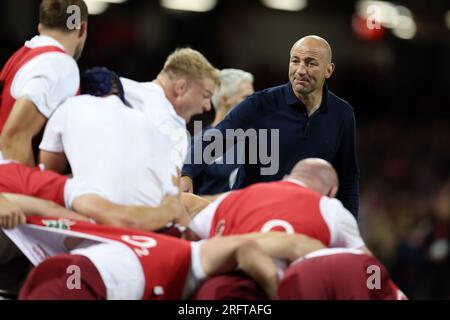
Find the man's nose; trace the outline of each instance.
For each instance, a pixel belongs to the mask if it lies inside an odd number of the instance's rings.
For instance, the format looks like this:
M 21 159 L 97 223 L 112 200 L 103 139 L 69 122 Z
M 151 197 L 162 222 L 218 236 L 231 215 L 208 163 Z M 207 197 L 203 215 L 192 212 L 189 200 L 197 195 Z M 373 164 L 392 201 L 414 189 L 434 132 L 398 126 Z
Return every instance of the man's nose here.
M 296 70 L 296 73 L 300 75 L 305 75 L 306 73 L 306 68 L 303 62 L 299 64 Z

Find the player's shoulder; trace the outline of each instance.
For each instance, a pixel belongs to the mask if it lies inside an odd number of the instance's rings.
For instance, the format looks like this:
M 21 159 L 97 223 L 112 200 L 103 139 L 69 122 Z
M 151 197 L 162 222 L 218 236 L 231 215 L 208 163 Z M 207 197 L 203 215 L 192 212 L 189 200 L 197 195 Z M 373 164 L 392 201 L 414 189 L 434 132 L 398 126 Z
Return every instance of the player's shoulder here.
M 57 110 L 58 112 L 67 111 L 75 109 L 80 110 L 80 109 L 92 107 L 93 108 L 101 103 L 102 98 L 86 94 L 82 94 L 84 95 L 79 95 L 70 97 L 68 98 L 58 106 Z
M 279 85 L 270 87 L 256 92 L 252 95 L 249 97 L 250 101 L 251 101 L 258 106 L 262 107 L 266 106 L 266 107 L 270 106 L 277 105 L 279 101 L 283 101 L 284 99 L 284 93 L 286 85 L 287 84 L 282 84 L 284 85 Z
M 349 102 L 330 91 L 328 91 L 328 107 L 342 115 L 347 117 L 352 116 L 353 116 L 354 112 L 354 110 L 352 106 Z
M 341 201 L 335 198 L 331 198 L 326 196 L 322 196 L 320 200 L 320 210 L 322 214 L 325 217 L 341 224 L 352 224 L 356 223 L 356 219 L 349 210 L 345 208 Z
M 36 68 L 40 68 L 43 70 L 58 71 L 58 74 L 62 74 L 62 73 L 70 71 L 75 72 L 79 72 L 78 66 L 75 60 L 71 56 L 64 52 L 56 51 L 52 51 L 48 52 L 45 52 L 35 57 L 29 61 L 28 65 Z
M 334 215 L 342 211 L 346 210 L 343 205 L 341 201 L 335 198 L 331 198 L 327 196 L 321 196 L 319 206 L 320 204 L 320 209 L 322 213 L 332 214 Z

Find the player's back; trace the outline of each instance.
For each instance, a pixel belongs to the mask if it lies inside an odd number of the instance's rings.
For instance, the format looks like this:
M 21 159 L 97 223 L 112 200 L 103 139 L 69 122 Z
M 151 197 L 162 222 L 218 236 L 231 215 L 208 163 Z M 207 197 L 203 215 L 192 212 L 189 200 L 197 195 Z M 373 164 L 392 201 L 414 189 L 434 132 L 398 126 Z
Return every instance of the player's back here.
M 84 95 L 68 99 L 57 112 L 65 113 L 67 118 L 62 138 L 65 152 L 72 169 L 74 176 L 94 185 L 105 192 L 105 196 L 115 202 L 128 205 L 158 205 L 166 192 L 170 191 L 175 192 L 171 187 L 171 174 L 176 173 L 163 158 L 169 151 L 166 139 L 143 115 L 140 111 L 126 107 L 117 96 L 99 97 Z
M 331 249 L 326 248 L 313 252 L 293 263 L 285 272 L 278 289 L 278 298 L 285 300 L 299 299 L 316 300 L 406 300 L 407 298 L 391 279 L 387 270 L 383 264 L 374 257 L 356 249 L 335 248 Z
M 219 205 L 214 216 L 210 236 L 218 233 L 225 235 L 247 233 L 258 231 L 285 231 L 291 233 L 302 233 L 320 240 L 328 245 L 330 241 L 330 232 L 320 210 L 320 202 L 323 196 L 316 192 L 294 182 L 286 181 L 278 181 L 269 183 L 259 183 L 231 193 Z

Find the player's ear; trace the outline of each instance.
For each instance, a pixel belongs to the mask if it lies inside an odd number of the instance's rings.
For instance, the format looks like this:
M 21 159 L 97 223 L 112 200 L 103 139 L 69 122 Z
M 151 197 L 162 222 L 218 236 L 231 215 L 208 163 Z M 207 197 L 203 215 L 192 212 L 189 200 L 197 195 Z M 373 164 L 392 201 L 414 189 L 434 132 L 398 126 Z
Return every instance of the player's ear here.
M 82 38 L 86 36 L 87 34 L 87 23 L 88 22 L 85 21 L 81 22 L 80 27 L 78 30 L 78 38 Z
M 325 72 L 325 77 L 326 79 L 330 78 L 335 68 L 335 67 L 334 63 L 329 63 L 327 67 L 326 74 Z
M 40 35 L 43 31 L 44 27 L 41 22 L 40 24 L 39 22 L 38 27 L 38 32 Z
M 334 186 L 336 187 L 332 187 L 327 194 L 328 197 L 333 198 L 335 197 L 338 191 L 338 187 Z
M 178 97 L 183 96 L 187 90 L 187 88 L 188 84 L 186 79 L 184 78 L 180 78 L 175 81 L 174 89 L 175 93 L 175 96 Z

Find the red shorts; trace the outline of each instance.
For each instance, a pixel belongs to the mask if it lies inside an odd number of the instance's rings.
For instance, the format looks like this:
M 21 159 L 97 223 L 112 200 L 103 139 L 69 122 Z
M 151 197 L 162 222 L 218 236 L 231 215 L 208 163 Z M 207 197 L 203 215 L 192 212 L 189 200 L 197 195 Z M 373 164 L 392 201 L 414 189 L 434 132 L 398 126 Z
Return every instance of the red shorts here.
M 20 300 L 106 300 L 106 288 L 98 271 L 91 261 L 86 257 L 78 255 L 61 254 L 50 258 L 46 260 L 36 267 L 30 274 L 20 292 L 19 297 Z M 75 278 L 77 272 L 79 272 L 80 280 Z M 75 265 L 78 269 L 70 269 Z M 68 284 L 72 284 L 71 288 Z
M 201 285 L 191 299 L 196 300 L 264 300 L 268 298 L 264 291 L 250 278 L 242 272 L 234 272 L 228 274 L 216 276 L 208 279 Z
M 38 168 L 30 168 L 22 164 L 13 162 L 13 163 L 0 164 L 0 192 L 22 194 L 56 202 L 61 206 L 65 206 L 64 195 L 64 190 L 67 179 L 67 177 L 52 171 L 42 171 Z
M 365 254 L 359 254 L 341 253 L 314 257 L 310 258 L 294 264 L 287 269 L 280 283 L 278 290 L 278 298 L 284 300 L 295 300 L 299 299 L 312 300 L 397 300 L 397 289 L 390 278 L 387 271 L 383 265 L 373 257 Z M 373 270 L 374 266 L 380 270 L 378 284 Z

